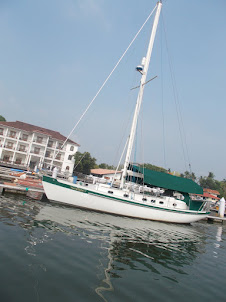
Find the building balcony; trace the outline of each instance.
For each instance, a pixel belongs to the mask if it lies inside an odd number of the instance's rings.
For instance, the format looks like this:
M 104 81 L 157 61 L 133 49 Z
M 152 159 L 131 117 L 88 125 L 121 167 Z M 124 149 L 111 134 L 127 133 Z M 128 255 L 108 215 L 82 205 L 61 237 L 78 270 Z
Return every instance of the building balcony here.
M 20 137 L 19 140 L 23 141 L 24 142 L 29 142 L 32 141 L 27 138 Z
M 10 133 L 7 137 L 14 139 L 17 139 L 17 136 L 15 135 L 10 135 Z
M 28 150 L 25 148 L 18 148 L 17 151 L 27 153 Z
M 51 154 L 46 153 L 45 156 L 45 158 L 53 158 L 53 155 Z
M 48 148 L 55 148 L 56 144 L 54 143 L 49 142 L 47 145 Z
M 30 153 L 41 156 L 45 155 L 44 154 L 44 152 L 40 150 L 31 150 Z
M 46 145 L 46 141 L 42 140 L 43 141 L 35 139 L 31 142 L 33 143 L 41 145 Z
M 11 165 L 11 167 L 13 166 L 17 167 L 16 166 L 24 167 L 26 166 L 24 161 L 21 159 L 20 161 L 20 159 L 13 161 L 9 158 L 8 157 L 4 157 L 0 159 L 0 163 L 5 164 L 10 167 Z
M 12 150 L 15 150 L 15 147 L 10 145 L 5 145 L 4 148 Z

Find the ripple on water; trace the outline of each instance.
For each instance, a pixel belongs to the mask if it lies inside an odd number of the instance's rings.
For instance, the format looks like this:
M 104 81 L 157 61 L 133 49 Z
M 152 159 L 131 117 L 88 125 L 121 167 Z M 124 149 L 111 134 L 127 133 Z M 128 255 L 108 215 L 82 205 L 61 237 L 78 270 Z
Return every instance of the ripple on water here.
M 225 226 L 208 225 L 207 223 L 198 223 L 186 226 L 147 221 L 120 217 L 51 204 L 38 202 L 8 195 L 0 198 L 0 234 L 4 245 L 0 252 L 1 259 L 4 259 L 1 275 L 3 277 L 2 288 L 4 288 L 3 296 L 8 297 L 8 301 L 13 300 L 17 297 L 23 297 L 23 301 L 39 300 L 44 301 L 75 301 L 146 301 L 151 299 L 155 301 L 174 301 L 180 299 L 187 301 L 199 297 L 198 301 L 210 301 L 214 298 L 223 299 L 223 286 L 226 275 L 224 268 L 225 264 Z M 6 289 L 9 282 L 14 291 Z

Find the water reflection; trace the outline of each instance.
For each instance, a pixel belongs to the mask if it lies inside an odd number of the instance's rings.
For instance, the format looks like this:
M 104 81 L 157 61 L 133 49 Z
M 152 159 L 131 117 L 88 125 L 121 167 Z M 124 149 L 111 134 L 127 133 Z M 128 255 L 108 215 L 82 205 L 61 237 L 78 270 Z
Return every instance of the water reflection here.
M 216 258 L 218 258 L 218 250 L 220 247 L 221 246 L 220 243 L 222 240 L 222 236 L 223 228 L 222 226 L 218 226 L 216 236 L 216 242 L 214 242 L 214 244 L 215 250 L 213 251 L 215 259 Z
M 185 274 L 184 267 L 191 264 L 199 254 L 204 252 L 205 246 L 205 238 L 195 226 L 168 224 L 120 217 L 61 206 L 53 204 L 33 202 L 28 200 L 14 199 L 4 197 L 1 201 L 0 218 L 5 224 L 14 225 L 19 225 L 22 229 L 26 230 L 27 241 L 28 245 L 25 248 L 26 253 L 32 256 L 36 256 L 36 246 L 54 239 L 53 238 L 54 233 L 64 233 L 68 235 L 72 238 L 77 237 L 89 243 L 96 241 L 100 242 L 101 249 L 99 253 L 98 266 L 96 274 L 100 281 L 95 290 L 98 295 L 107 302 L 106 293 L 114 290 L 112 283 L 114 279 L 121 278 L 124 272 L 130 270 L 135 270 L 143 272 L 152 272 L 156 276 L 161 276 L 175 282 L 178 282 L 178 274 Z M 220 229 L 218 236 L 220 239 Z M 41 269 L 46 270 L 46 266 Z

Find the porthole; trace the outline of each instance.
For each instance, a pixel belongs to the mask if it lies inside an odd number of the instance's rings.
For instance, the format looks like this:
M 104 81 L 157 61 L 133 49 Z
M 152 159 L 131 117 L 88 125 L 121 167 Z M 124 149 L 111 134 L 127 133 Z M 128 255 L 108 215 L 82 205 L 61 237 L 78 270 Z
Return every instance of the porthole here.
M 108 191 L 109 194 L 113 194 L 113 191 Z
M 147 198 L 142 198 L 143 201 L 147 201 Z
M 159 204 L 164 204 L 164 202 L 162 201 L 160 201 Z
M 86 183 L 85 186 L 88 186 L 88 183 Z
M 122 195 L 125 197 L 129 197 L 129 195 L 127 194 Z
M 173 203 L 173 206 L 176 207 L 178 205 L 175 203 Z
M 152 204 L 153 203 L 157 202 L 155 200 L 151 200 Z

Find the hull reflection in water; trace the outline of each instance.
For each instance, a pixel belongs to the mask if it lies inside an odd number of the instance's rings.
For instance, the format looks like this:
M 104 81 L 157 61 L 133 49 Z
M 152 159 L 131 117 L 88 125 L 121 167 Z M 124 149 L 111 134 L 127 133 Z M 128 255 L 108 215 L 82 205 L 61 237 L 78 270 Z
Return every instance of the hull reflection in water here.
M 38 214 L 35 218 L 39 226 L 53 229 L 55 225 L 59 231 L 59 225 L 63 226 L 62 231 L 74 230 L 83 233 L 82 238 L 87 241 L 94 240 L 101 240 L 103 247 L 107 253 L 101 253 L 100 265 L 99 270 L 103 270 L 99 274 L 104 273 L 104 277 L 102 284 L 96 288 L 96 293 L 106 301 L 103 295 L 105 291 L 113 291 L 113 287 L 111 282 L 111 278 L 119 278 L 123 266 L 129 266 L 130 269 L 143 270 L 149 271 L 160 274 L 163 267 L 167 268 L 168 274 L 166 272 L 164 277 L 171 279 L 170 269 L 183 275 L 183 265 L 189 265 L 195 260 L 197 255 L 201 253 L 204 248 L 203 244 L 204 240 L 194 226 L 188 225 L 184 225 L 167 224 L 158 222 L 127 218 L 78 209 L 64 207 L 56 205 L 45 205 L 40 210 Z

